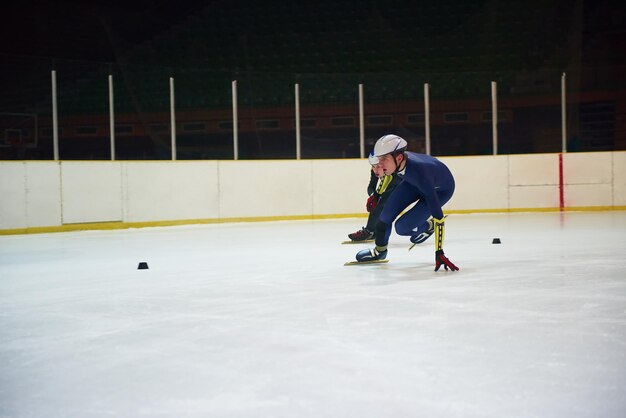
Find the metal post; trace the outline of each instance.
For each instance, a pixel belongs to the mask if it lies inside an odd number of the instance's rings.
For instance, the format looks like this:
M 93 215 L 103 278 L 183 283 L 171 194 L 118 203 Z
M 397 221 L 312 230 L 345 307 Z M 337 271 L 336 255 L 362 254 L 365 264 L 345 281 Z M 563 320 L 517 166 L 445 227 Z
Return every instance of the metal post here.
M 491 83 L 492 108 L 492 129 L 493 155 L 498 155 L 498 136 L 497 123 L 498 117 L 497 94 L 497 84 L 494 80 Z
M 233 142 L 234 160 L 239 160 L 238 143 L 238 130 L 237 99 L 237 81 L 233 79 L 232 84 L 232 99 L 233 121 Z
M 359 104 L 359 119 L 360 141 L 360 158 L 365 158 L 365 144 L 364 121 L 364 91 L 363 84 L 358 84 Z
M 564 72 L 561 77 L 561 111 L 562 133 L 562 151 L 563 153 L 567 152 L 567 125 L 566 102 L 566 73 Z
M 299 161 L 301 158 L 301 135 L 300 112 L 300 102 L 299 85 L 297 82 L 294 87 L 295 93 L 295 117 L 296 139 L 296 157 Z
M 110 136 L 110 148 L 111 160 L 114 161 L 116 153 L 115 150 L 115 133 L 114 110 L 114 100 L 113 79 L 112 75 L 108 75 L 109 100 L 109 114 Z
M 51 73 L 52 93 L 52 105 L 53 143 L 53 150 L 54 160 L 57 161 L 59 160 L 59 148 L 58 125 L 58 119 L 57 96 L 56 71 L 52 69 Z
M 175 103 L 174 78 L 170 76 L 169 82 L 170 80 L 170 114 L 171 136 L 171 156 L 173 161 L 177 160 L 176 143 L 176 131 L 175 108 Z
M 424 105 L 425 135 L 425 152 L 427 155 L 431 155 L 431 149 L 430 126 L 430 109 L 429 88 L 429 84 L 425 82 L 424 87 Z

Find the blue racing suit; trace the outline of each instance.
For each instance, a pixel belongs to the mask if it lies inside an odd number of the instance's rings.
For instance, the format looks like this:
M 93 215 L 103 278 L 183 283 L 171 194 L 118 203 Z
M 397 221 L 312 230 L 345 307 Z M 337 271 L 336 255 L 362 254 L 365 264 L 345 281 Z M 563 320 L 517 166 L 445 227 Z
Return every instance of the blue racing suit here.
M 403 236 L 414 236 L 426 231 L 429 227 L 428 220 L 430 216 L 437 219 L 443 219 L 442 206 L 449 201 L 455 191 L 455 181 L 448 167 L 436 158 L 427 155 L 410 152 L 405 152 L 406 163 L 402 180 L 389 197 L 380 215 L 375 227 L 376 247 L 382 247 L 387 245 L 390 237 L 392 224 L 398 218 L 395 224 L 396 232 Z M 398 217 L 404 210 L 414 202 L 418 202 L 399 218 Z

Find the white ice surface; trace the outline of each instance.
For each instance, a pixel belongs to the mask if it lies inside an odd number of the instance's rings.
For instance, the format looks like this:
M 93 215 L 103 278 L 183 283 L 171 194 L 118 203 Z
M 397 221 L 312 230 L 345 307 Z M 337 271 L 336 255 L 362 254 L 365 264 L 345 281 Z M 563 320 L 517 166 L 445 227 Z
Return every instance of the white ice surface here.
M 446 253 L 462 270 L 458 272 L 434 272 L 433 238 L 408 252 L 408 239 L 392 235 L 388 265 L 343 267 L 363 245 L 339 245 L 346 235 L 362 226 L 364 219 L 248 223 L 109 231 L 96 231 L 0 237 L 0 417 L 492 417 L 626 417 L 626 212 L 490 215 L 450 215 L 446 222 Z M 149 270 L 137 270 L 140 261 L 148 262 Z M 491 244 L 494 237 L 502 238 L 502 245 Z

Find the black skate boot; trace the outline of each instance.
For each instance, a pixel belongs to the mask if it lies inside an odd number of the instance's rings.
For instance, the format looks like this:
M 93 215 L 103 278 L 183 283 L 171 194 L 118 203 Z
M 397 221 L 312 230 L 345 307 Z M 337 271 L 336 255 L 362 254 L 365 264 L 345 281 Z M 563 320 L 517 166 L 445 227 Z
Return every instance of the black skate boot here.
M 357 231 L 354 233 L 348 234 L 348 237 L 353 241 L 361 241 L 372 240 L 374 237 L 374 233 L 369 231 L 364 226 L 361 230 Z

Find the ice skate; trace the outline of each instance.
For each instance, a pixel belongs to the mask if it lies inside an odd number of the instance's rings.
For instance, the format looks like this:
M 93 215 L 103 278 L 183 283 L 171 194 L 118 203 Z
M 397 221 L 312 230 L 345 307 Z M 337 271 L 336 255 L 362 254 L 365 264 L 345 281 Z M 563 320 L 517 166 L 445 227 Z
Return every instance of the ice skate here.
M 387 250 L 380 251 L 375 248 L 372 249 L 362 250 L 356 254 L 356 261 L 350 261 L 343 264 L 346 266 L 352 265 L 375 264 L 386 263 Z
M 351 241 L 357 242 L 361 242 L 371 240 L 374 238 L 374 233 L 369 231 L 364 226 L 361 230 L 357 231 L 354 233 L 348 234 L 348 238 L 349 237 Z
M 410 241 L 414 244 L 418 244 L 423 242 L 427 240 L 434 232 L 434 223 L 432 219 L 428 219 L 429 226 L 428 230 L 417 235 L 413 236 L 410 237 Z

